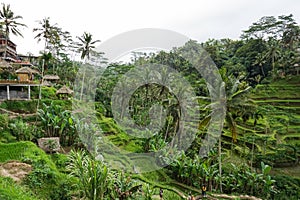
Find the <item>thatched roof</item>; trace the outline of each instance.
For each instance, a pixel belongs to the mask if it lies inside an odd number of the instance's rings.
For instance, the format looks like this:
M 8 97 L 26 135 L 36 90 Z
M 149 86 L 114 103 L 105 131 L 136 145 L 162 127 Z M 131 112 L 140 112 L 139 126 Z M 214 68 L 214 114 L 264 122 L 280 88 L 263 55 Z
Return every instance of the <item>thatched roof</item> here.
M 41 74 L 39 70 L 37 69 L 35 69 L 31 68 L 32 72 L 36 74 Z
M 56 75 L 52 75 L 48 74 L 49 75 L 44 75 L 43 79 L 46 80 L 59 80 L 60 78 L 60 77 Z
M 5 60 L 1 60 L 0 58 L 0 68 L 7 69 L 12 69 L 13 68 L 12 65 L 11 65 L 7 62 Z
M 29 68 L 30 67 L 23 67 L 21 68 L 17 70 L 16 69 L 16 73 L 22 73 L 25 74 L 23 73 L 28 74 L 39 74 L 39 72 L 37 70 Z
M 45 86 L 52 86 L 52 83 L 46 80 L 47 81 L 43 81 L 42 85 Z
M 64 85 L 65 86 L 62 86 L 58 91 L 57 89 L 56 94 L 72 94 L 73 92 L 73 90 L 72 90 L 68 87 Z

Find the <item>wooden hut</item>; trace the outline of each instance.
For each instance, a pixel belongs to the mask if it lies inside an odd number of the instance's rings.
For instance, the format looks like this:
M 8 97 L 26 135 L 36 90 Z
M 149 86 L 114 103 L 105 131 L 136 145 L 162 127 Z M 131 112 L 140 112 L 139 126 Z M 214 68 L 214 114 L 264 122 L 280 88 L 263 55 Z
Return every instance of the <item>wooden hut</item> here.
M 32 69 L 28 67 L 23 67 L 21 68 L 17 70 L 16 69 L 16 73 L 18 77 L 18 81 L 24 82 L 27 81 L 32 81 L 34 78 L 33 74 L 34 76 L 34 74 L 38 74 L 40 73 L 36 70 Z
M 71 95 L 73 94 L 73 90 L 70 89 L 70 88 L 65 85 L 63 86 L 59 89 L 56 91 L 56 95 L 57 95 L 62 98 L 65 99 L 66 99 Z
M 43 80 L 42 86 L 52 87 L 50 86 L 54 85 L 50 82 L 46 80 L 44 82 Z
M 48 75 L 44 75 L 43 78 L 44 81 L 55 82 L 56 82 L 61 78 L 57 75 L 47 74 Z

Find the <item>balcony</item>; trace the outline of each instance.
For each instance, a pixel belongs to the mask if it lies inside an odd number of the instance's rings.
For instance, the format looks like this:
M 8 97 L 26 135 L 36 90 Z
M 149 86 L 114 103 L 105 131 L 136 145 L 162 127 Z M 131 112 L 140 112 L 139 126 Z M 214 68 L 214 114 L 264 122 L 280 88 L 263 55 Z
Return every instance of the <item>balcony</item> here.
M 4 86 L 3 85 L 19 86 L 27 86 L 29 85 L 36 86 L 40 85 L 40 82 L 37 80 L 32 81 L 30 80 L 26 81 L 12 80 L 8 80 L 0 79 L 0 85 Z
M 16 49 L 13 48 L 9 46 L 7 46 L 7 51 L 8 51 L 14 54 L 17 54 Z M 4 44 L 0 44 L 0 52 L 4 52 L 5 50 L 6 45 Z

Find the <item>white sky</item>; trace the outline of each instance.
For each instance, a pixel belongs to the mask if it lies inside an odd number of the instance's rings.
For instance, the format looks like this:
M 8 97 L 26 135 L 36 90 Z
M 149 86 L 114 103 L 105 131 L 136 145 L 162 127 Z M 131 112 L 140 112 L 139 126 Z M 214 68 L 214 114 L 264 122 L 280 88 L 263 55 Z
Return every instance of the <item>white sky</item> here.
M 29 28 L 20 28 L 25 38 L 11 36 L 12 41 L 16 43 L 18 53 L 25 54 L 28 52 L 38 55 L 38 52 L 43 49 L 43 43 L 38 44 L 33 38 L 37 34 L 32 32 L 32 29 L 38 27 L 37 21 L 41 20 L 46 17 L 50 17 L 50 23 L 56 23 L 64 30 L 70 32 L 74 38 L 82 35 L 84 31 L 89 32 L 93 35 L 94 39 L 98 39 L 104 41 L 118 34 L 135 29 L 142 28 L 159 28 L 172 30 L 187 36 L 200 42 L 205 41 L 210 38 L 228 38 L 237 39 L 243 31 L 248 28 L 251 24 L 264 16 L 273 16 L 293 14 L 298 24 L 300 24 L 300 0 L 294 0 L 205 0 L 100 0 L 88 0 L 82 1 L 72 0 L 1 0 L 2 3 L 9 4 L 16 15 L 20 15 L 24 18 L 21 22 L 26 24 Z

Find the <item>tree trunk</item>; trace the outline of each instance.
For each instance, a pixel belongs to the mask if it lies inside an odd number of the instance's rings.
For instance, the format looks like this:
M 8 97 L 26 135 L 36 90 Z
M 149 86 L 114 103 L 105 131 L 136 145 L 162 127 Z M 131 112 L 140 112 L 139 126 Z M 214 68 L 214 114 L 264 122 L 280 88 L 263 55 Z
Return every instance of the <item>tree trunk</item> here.
M 251 156 L 251 160 L 250 165 L 252 171 L 253 169 L 253 161 L 254 147 L 254 139 L 253 137 L 252 144 Z
M 222 165 L 221 150 L 221 135 L 219 138 L 218 150 L 219 156 L 219 169 L 220 183 L 219 182 L 220 186 L 220 191 L 222 194 Z
M 261 70 L 263 77 L 265 77 L 265 73 L 262 65 L 260 65 Z
M 8 35 L 6 32 L 5 45 L 4 58 L 5 59 L 7 55 L 8 39 Z
M 5 33 L 5 38 L 6 36 L 5 40 L 5 44 L 4 59 L 5 59 L 7 55 L 8 42 L 9 30 L 7 25 L 6 24 Z
M 83 76 L 82 81 L 81 87 L 80 98 L 80 102 L 82 100 L 83 94 L 83 90 L 85 78 L 85 73 L 86 69 L 84 68 Z

